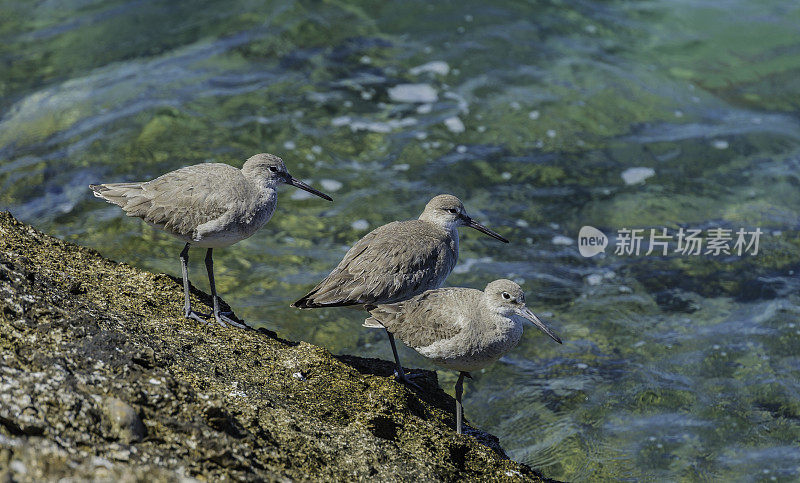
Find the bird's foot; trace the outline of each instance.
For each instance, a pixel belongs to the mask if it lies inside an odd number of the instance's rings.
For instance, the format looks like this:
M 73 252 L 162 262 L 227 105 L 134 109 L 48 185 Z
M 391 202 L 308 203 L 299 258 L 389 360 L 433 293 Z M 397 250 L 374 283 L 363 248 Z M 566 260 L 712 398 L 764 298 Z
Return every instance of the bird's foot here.
M 231 326 L 236 327 L 242 329 L 247 329 L 250 327 L 243 323 L 244 322 L 239 322 L 230 317 L 237 317 L 231 312 L 219 312 L 214 315 L 217 323 L 223 327 Z
M 211 315 L 207 314 L 200 313 L 190 309 L 186 309 L 184 314 L 185 318 L 195 320 L 201 322 L 205 324 L 209 324 L 209 322 L 205 319 Z
M 397 381 L 401 382 L 406 385 L 410 386 L 419 390 L 421 390 L 420 386 L 412 380 L 424 376 L 423 374 L 416 374 L 408 372 L 399 372 L 396 368 L 393 375 Z

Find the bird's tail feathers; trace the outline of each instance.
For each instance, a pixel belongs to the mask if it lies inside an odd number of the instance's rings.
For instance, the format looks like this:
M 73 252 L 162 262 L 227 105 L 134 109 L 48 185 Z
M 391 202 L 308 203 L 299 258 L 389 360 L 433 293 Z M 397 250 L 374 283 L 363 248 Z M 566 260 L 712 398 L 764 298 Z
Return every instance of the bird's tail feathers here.
M 105 200 L 109 202 L 125 208 L 129 200 L 142 194 L 142 183 L 134 182 L 136 183 L 120 183 L 94 184 L 88 185 L 92 191 L 94 196 Z
M 385 328 L 385 327 L 379 320 L 374 317 L 369 317 L 363 322 L 362 326 L 368 328 L 380 328 L 378 329 Z

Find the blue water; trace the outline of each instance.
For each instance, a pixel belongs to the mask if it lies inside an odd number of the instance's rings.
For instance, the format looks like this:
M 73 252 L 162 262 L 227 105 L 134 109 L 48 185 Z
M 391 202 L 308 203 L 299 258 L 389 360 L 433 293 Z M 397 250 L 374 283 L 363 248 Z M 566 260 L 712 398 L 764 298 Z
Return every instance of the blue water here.
M 341 353 L 392 358 L 383 336 L 360 327 L 363 314 L 350 310 L 294 311 L 287 306 L 328 273 L 355 240 L 383 222 L 416 217 L 429 198 L 444 191 L 458 195 L 474 217 L 512 240 L 508 246 L 463 228 L 460 263 L 447 284 L 481 288 L 500 276 L 518 280 L 527 292 L 529 305 L 561 334 L 563 346 L 530 329 L 516 350 L 466 383 L 465 412 L 472 423 L 499 436 L 511 456 L 553 477 L 577 482 L 602 479 L 791 481 L 800 478 L 800 301 L 798 297 L 800 261 L 800 5 L 790 1 L 499 2 L 198 2 L 69 0 L 62 2 L 0 2 L 0 209 L 42 229 L 146 269 L 178 274 L 180 243 L 90 196 L 88 183 L 145 180 L 175 168 L 204 161 L 239 163 L 258 151 L 281 154 L 293 174 L 332 194 L 333 205 L 288 187 L 280 192 L 277 215 L 257 235 L 215 254 L 219 290 L 245 320 Z M 713 256 L 671 252 L 633 255 L 614 255 L 620 229 L 649 229 L 761 230 L 759 252 Z M 589 224 L 610 237 L 605 254 L 586 259 L 578 251 L 578 231 Z M 201 253 L 193 253 L 192 280 L 205 290 Z M 400 355 L 411 367 L 434 367 L 404 347 Z M 440 381 L 450 391 L 456 374 L 441 370 Z

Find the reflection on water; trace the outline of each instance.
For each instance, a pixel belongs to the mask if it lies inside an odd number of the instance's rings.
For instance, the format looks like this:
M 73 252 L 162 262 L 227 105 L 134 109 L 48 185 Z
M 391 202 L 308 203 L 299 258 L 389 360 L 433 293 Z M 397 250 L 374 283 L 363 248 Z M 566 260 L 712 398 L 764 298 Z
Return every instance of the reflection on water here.
M 287 306 L 329 271 L 354 241 L 379 224 L 417 216 L 430 196 L 448 191 L 461 197 L 469 212 L 513 241 L 505 247 L 470 231 L 463 231 L 461 262 L 447 283 L 477 287 L 504 276 L 522 282 L 532 307 L 556 327 L 565 345 L 548 344 L 543 335 L 529 330 L 516 350 L 466 383 L 466 418 L 499 436 L 511 455 L 552 477 L 567 479 L 796 479 L 800 474 L 799 300 L 800 156 L 798 102 L 800 8 L 792 2 L 582 2 L 429 4 L 425 2 L 272 3 L 74 2 L 10 4 L 0 21 L 0 94 L 0 206 L 38 227 L 148 269 L 178 274 L 179 243 L 89 196 L 88 183 L 143 180 L 184 165 L 205 161 L 239 162 L 263 150 L 281 155 L 294 175 L 325 187 L 337 200 L 328 206 L 284 187 L 274 219 L 255 236 L 217 253 L 217 286 L 242 317 L 291 337 L 320 344 L 333 351 L 391 358 L 382 335 L 359 327 L 364 314 L 354 310 L 294 311 Z M 576 247 L 578 230 L 586 224 L 612 234 L 623 228 L 762 229 L 758 256 L 613 256 L 581 257 Z M 413 367 L 427 364 L 405 347 L 400 355 Z M 442 386 L 451 389 L 456 374 L 440 371 Z M 203 274 L 199 255 L 194 256 L 193 274 Z

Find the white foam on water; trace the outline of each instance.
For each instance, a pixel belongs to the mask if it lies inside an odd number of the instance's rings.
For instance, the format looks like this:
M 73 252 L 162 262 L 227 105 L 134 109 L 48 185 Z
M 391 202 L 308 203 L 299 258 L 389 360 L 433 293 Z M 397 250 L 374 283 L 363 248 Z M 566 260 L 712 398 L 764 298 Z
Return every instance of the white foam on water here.
M 354 119 L 349 116 L 339 116 L 331 120 L 331 124 L 335 127 L 340 127 L 349 126 L 352 132 L 361 131 L 366 131 L 380 133 L 388 133 L 396 130 L 415 125 L 419 122 L 414 118 L 392 119 L 384 122 L 380 121 L 375 121 Z
M 445 92 L 443 95 L 444 98 L 455 100 L 458 104 L 458 108 L 460 112 L 465 113 L 463 114 L 469 113 L 469 104 L 466 99 L 457 93 L 453 92 Z
M 355 230 L 366 230 L 369 228 L 369 224 L 367 220 L 363 219 L 358 219 L 360 220 L 356 220 L 351 223 L 351 227 Z
M 291 141 L 285 141 L 283 145 L 284 149 L 285 149 L 290 151 L 295 149 L 297 147 L 296 146 L 295 142 Z
M 562 235 L 557 235 L 552 238 L 551 242 L 555 245 L 559 245 L 564 246 L 571 245 L 575 242 L 572 238 Z
M 339 127 L 344 126 L 350 124 L 351 120 L 352 119 L 348 116 L 341 116 L 331 119 L 331 124 L 335 127 Z
M 528 117 L 532 120 L 538 120 L 540 117 L 540 112 L 537 110 L 532 110 L 534 111 L 530 111 Z
M 395 102 L 408 103 L 430 103 L 438 101 L 438 91 L 429 84 L 419 83 L 421 84 L 400 84 L 388 89 L 388 93 L 391 100 Z
M 295 200 L 305 200 L 314 197 L 312 194 L 300 189 L 295 189 L 290 196 L 290 199 Z
M 478 263 L 488 263 L 492 262 L 492 257 L 482 257 L 480 258 L 468 258 L 461 263 L 458 264 L 452 271 L 457 274 L 465 273 L 469 272 L 474 265 Z
M 626 185 L 632 185 L 642 183 L 647 179 L 655 175 L 655 170 L 651 168 L 643 167 L 632 167 L 634 168 L 629 168 L 622 172 L 621 176 Z
M 604 277 L 600 274 L 595 273 L 590 275 L 586 277 L 586 281 L 589 285 L 593 286 L 600 285 L 602 282 Z
M 342 188 L 343 184 L 337 180 L 327 179 L 320 179 L 320 183 L 324 190 L 333 192 L 337 191 Z
M 447 75 L 450 70 L 450 66 L 446 62 L 442 61 L 431 61 L 424 64 L 415 67 L 410 69 L 409 72 L 412 75 L 417 75 L 428 72 L 440 75 Z
M 728 148 L 730 144 L 726 141 L 721 139 L 717 139 L 712 141 L 712 147 L 719 150 L 723 150 Z
M 463 123 L 460 118 L 455 116 L 445 119 L 444 122 L 445 126 L 453 133 L 461 133 L 465 131 L 465 127 Z

